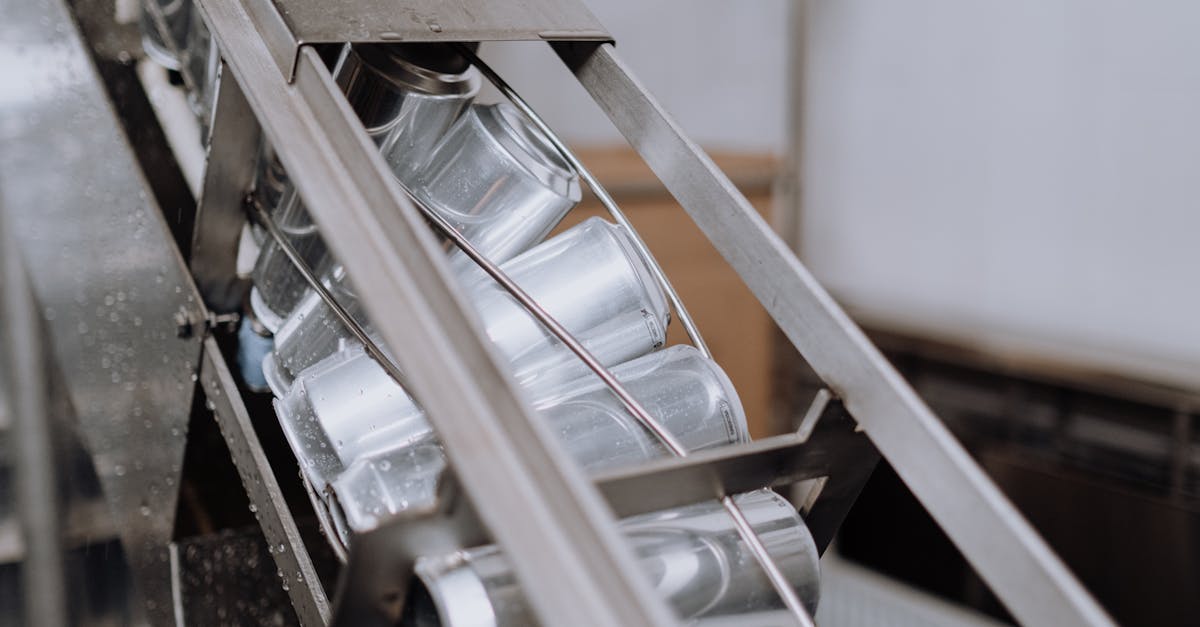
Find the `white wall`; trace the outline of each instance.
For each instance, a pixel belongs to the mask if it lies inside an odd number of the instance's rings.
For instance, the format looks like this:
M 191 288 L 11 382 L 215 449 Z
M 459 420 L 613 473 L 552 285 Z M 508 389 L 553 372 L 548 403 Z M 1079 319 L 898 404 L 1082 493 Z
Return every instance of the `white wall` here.
M 615 37 L 619 54 L 690 134 L 710 149 L 781 152 L 785 146 L 784 128 L 786 113 L 786 17 L 788 0 L 587 0 L 590 9 Z M 552 126 L 577 143 L 616 144 L 624 141 L 547 47 L 542 43 L 486 44 L 483 55 L 549 119 Z
M 814 2 L 811 30 L 804 252 L 815 272 L 843 300 L 869 315 L 1000 349 L 1036 353 L 1200 389 L 1200 3 L 1188 1 L 1062 0 L 907 0 L 900 2 L 833 0 Z

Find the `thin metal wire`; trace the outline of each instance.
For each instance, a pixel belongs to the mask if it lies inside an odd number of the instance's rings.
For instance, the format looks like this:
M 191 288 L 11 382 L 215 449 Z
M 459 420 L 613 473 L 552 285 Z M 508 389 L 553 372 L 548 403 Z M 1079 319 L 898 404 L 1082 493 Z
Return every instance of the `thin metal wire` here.
M 340 304 L 319 279 L 295 249 L 275 220 L 256 198 L 250 197 L 247 202 L 253 210 L 256 218 L 265 228 L 303 278 L 333 312 L 339 320 L 363 345 L 368 355 L 376 361 L 394 381 L 402 387 L 408 389 L 403 373 L 386 355 L 378 344 L 373 341 L 362 327 L 344 307 Z
M 655 279 L 667 294 L 673 308 L 693 345 L 705 358 L 712 358 L 711 353 L 703 339 L 697 326 L 677 292 L 635 228 L 603 186 L 561 139 L 523 98 L 489 66 L 469 48 L 461 44 L 455 44 L 460 53 L 474 64 L 504 96 L 514 104 L 551 142 L 557 150 L 587 184 L 614 220 L 629 231 L 635 248 L 649 267 Z

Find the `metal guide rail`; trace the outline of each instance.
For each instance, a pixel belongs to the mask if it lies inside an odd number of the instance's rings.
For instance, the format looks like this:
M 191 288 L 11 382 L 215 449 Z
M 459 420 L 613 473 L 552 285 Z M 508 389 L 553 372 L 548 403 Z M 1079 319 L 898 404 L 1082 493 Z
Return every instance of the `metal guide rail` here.
M 307 624 L 349 624 L 393 615 L 402 607 L 415 559 L 422 554 L 466 549 L 491 539 L 507 554 L 532 610 L 542 624 L 675 624 L 670 608 L 649 589 L 613 519 L 717 498 L 797 623 L 812 622 L 732 495 L 806 479 L 825 478 L 804 517 L 823 551 L 880 453 L 886 457 L 1017 618 L 1031 624 L 1107 624 L 1107 617 L 971 459 L 698 147 L 689 141 L 618 59 L 606 36 L 573 1 L 523 3 L 506 17 L 559 15 L 564 28 L 514 26 L 492 10 L 468 18 L 438 19 L 436 6 L 416 12 L 430 35 L 405 37 L 389 26 L 379 31 L 329 30 L 320 12 L 291 11 L 268 0 L 199 1 L 197 6 L 221 54 L 206 173 L 198 210 L 191 264 L 208 302 L 227 306 L 233 280 L 227 260 L 246 214 L 243 203 L 256 164 L 247 156 L 260 130 L 269 140 L 329 247 L 362 292 L 358 295 L 382 346 L 340 305 L 260 206 L 253 214 L 314 289 L 380 365 L 419 401 L 446 451 L 456 481 L 433 509 L 409 511 L 352 542 L 332 611 L 249 426 L 222 357 L 210 339 L 201 372 L 219 419 L 270 544 L 289 547 L 276 558 L 281 569 L 309 574 L 288 590 L 298 615 Z M 482 39 L 529 39 L 551 40 L 554 49 L 684 207 L 826 383 L 798 433 L 691 455 L 595 355 L 451 224 L 392 176 L 390 169 L 311 41 L 349 42 L 434 40 L 464 44 Z M 493 279 L 594 373 L 639 423 L 677 457 L 589 478 L 568 457 L 518 392 L 504 360 L 487 340 L 427 222 Z M 610 196 L 529 105 L 465 45 L 458 49 L 533 123 L 625 229 L 697 350 L 709 357 L 699 331 L 660 267 Z M 366 1 L 338 7 L 337 19 L 365 25 L 380 9 Z M 156 3 L 148 3 L 155 25 L 170 38 Z

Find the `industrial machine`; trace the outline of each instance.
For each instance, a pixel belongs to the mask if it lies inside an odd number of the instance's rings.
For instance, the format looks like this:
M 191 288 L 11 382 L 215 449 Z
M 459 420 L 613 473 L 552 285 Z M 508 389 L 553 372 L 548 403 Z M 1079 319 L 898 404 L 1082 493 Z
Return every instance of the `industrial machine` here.
M 5 391 L 20 542 L 21 618 L 33 625 L 86 622 L 514 625 L 810 624 L 819 599 L 819 559 L 882 454 L 1020 622 L 1031 624 L 1108 624 L 1108 618 L 943 426 L 730 183 L 623 65 L 608 32 L 575 0 L 454 3 L 274 0 L 147 0 L 137 6 L 102 1 L 2 0 L 0 100 L 0 225 L 3 233 Z M 741 403 L 665 273 L 612 197 L 532 107 L 488 65 L 478 43 L 541 40 L 558 55 L 741 277 L 823 383 L 794 432 L 750 443 Z M 172 71 L 203 132 L 192 147 L 165 142 L 133 62 L 139 50 Z M 126 605 L 64 575 L 63 555 L 115 536 L 135 599 Z M 555 231 L 586 189 L 601 201 L 609 215 Z M 202 146 L 204 164 L 194 201 L 175 164 Z M 244 504 L 255 524 L 241 529 L 236 515 L 204 507 L 205 499 Z M 236 493 L 204 494 L 213 487 L 227 457 L 237 471 Z M 503 97 L 499 103 L 474 101 L 485 80 Z M 682 328 L 687 344 L 665 347 L 672 328 Z M 798 485 L 794 504 L 772 491 Z

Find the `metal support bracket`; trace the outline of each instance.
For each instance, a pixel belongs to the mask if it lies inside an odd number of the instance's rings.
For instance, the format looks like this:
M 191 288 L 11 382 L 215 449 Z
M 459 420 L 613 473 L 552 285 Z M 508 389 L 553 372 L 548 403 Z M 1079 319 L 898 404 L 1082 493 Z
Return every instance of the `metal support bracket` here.
M 400 3 L 389 0 L 358 0 L 354 2 L 313 2 L 309 0 L 245 0 L 244 6 L 267 43 L 272 57 L 288 82 L 294 80 L 301 47 L 312 44 L 333 43 L 460 42 L 501 41 L 581 41 L 610 42 L 614 40 L 580 0 L 511 0 L 504 2 L 445 2 L 441 0 L 405 0 Z
M 662 459 L 635 467 L 607 472 L 596 478 L 597 484 L 618 516 L 622 517 L 700 502 L 762 488 L 789 485 L 802 480 L 845 475 L 855 467 L 864 466 L 868 475 L 877 456 L 872 444 L 837 403 L 831 403 L 810 434 L 798 433 L 776 436 L 744 445 L 731 446 L 693 453 L 686 457 Z

